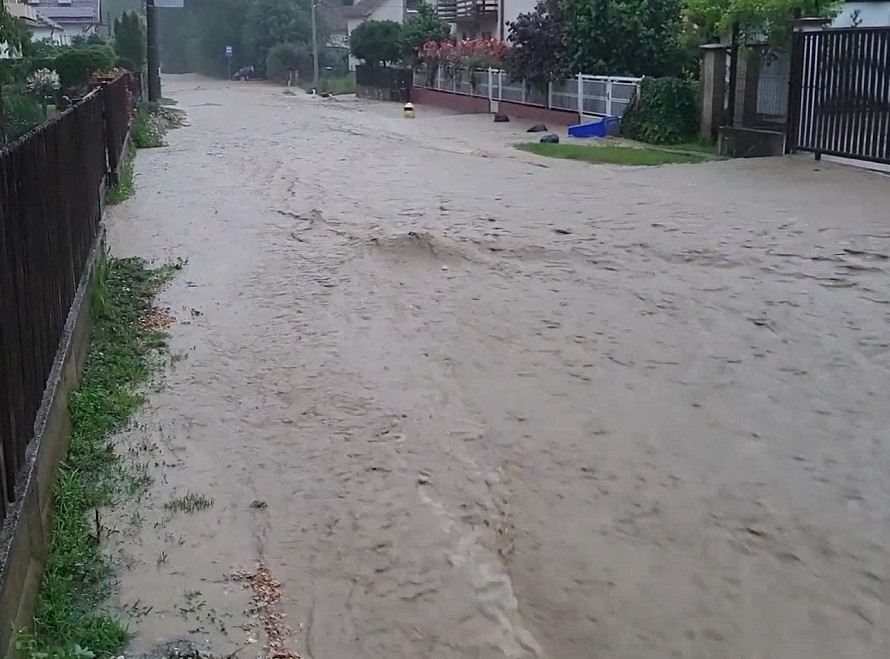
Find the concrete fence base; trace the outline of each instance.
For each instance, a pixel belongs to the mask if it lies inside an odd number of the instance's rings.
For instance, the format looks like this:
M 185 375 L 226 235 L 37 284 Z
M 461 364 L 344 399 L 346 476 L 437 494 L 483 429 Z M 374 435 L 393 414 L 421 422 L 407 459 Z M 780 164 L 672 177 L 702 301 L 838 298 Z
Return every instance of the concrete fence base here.
M 16 632 L 31 625 L 51 537 L 52 509 L 52 491 L 59 465 L 66 456 L 70 438 L 71 424 L 68 408 L 68 396 L 79 384 L 89 344 L 90 313 L 90 299 L 93 288 L 95 268 L 104 250 L 104 230 L 95 241 L 67 319 L 65 328 L 47 384 L 35 426 L 35 435 L 27 450 L 26 461 L 21 474 L 15 503 L 11 504 L 0 534 L 0 653 L 4 657 L 17 656 L 14 643 Z

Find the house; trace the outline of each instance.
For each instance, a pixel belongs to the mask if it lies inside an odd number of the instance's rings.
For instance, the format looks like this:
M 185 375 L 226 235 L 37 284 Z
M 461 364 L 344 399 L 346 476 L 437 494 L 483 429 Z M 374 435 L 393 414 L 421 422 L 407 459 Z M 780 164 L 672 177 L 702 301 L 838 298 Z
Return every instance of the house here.
M 9 13 L 14 17 L 20 20 L 27 28 L 31 36 L 31 40 L 35 42 L 46 40 L 56 44 L 67 44 L 65 31 L 62 26 L 41 13 L 32 5 L 10 1 L 4 3 Z
M 423 0 L 359 0 L 353 4 L 348 4 L 343 7 L 343 15 L 346 20 L 346 42 L 348 46 L 348 37 L 356 27 L 367 20 L 389 20 L 401 23 L 422 4 Z M 358 61 L 350 56 L 349 61 L 349 69 L 354 70 Z M 348 3 L 353 0 L 344 0 Z
M 883 27 L 890 26 L 890 0 L 860 0 L 851 2 L 845 2 L 841 7 L 839 12 L 832 21 L 832 27 Z
M 505 41 L 509 33 L 509 23 L 515 21 L 520 14 L 534 11 L 538 0 L 437 0 L 437 14 L 444 20 L 455 25 L 455 33 L 458 38 L 495 38 Z
M 37 10 L 40 14 L 63 27 L 68 41 L 78 35 L 87 37 L 98 32 L 101 24 L 100 0 L 27 0 L 27 4 Z

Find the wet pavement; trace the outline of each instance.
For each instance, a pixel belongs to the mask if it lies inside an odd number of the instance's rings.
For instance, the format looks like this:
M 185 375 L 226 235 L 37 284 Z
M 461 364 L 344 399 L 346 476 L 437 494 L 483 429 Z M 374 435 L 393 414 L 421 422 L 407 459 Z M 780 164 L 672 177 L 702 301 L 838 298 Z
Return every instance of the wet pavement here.
M 136 198 L 111 211 L 108 242 L 116 255 L 188 260 L 161 300 L 180 320 L 171 330 L 172 367 L 124 442 L 149 446 L 156 482 L 136 524 L 119 545 L 121 603 L 134 615 L 134 653 L 186 638 L 224 653 L 263 651 L 245 589 L 227 577 L 260 561 L 281 584 L 280 612 L 287 615 L 292 650 L 314 659 L 747 657 L 793 659 L 883 658 L 890 655 L 890 404 L 890 287 L 890 178 L 800 157 L 630 169 L 545 159 L 513 150 L 527 126 L 419 107 L 417 120 L 402 119 L 399 105 L 285 94 L 273 86 L 172 77 L 165 90 L 188 114 L 191 126 L 169 133 L 169 147 L 138 153 Z M 214 499 L 206 509 L 174 514 L 163 504 L 190 493 Z

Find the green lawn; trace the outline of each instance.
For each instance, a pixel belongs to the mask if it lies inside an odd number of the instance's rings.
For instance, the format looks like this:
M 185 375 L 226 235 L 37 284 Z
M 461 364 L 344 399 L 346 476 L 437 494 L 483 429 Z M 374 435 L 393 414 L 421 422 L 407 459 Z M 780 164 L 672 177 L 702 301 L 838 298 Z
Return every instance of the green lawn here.
M 539 155 L 565 159 L 577 160 L 594 163 L 647 166 L 655 165 L 699 163 L 711 159 L 708 155 L 673 151 L 652 147 L 596 146 L 576 144 L 523 143 L 516 145 L 518 149 Z

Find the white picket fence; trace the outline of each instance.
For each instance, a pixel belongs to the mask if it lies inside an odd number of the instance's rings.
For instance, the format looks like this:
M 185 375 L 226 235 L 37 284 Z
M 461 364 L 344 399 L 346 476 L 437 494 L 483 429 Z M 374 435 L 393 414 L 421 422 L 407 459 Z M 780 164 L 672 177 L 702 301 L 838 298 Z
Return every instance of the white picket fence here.
M 581 117 L 590 116 L 621 116 L 638 93 L 641 77 L 597 76 L 582 74 L 549 83 L 546 93 L 531 87 L 523 81 L 512 81 L 507 71 L 492 68 L 475 72 L 476 84 L 472 85 L 471 74 L 467 71 L 460 71 L 449 78 L 440 67 L 430 81 L 428 70 L 414 70 L 414 85 L 447 92 L 469 95 L 489 99 L 492 112 L 497 112 L 500 100 L 575 112 Z

